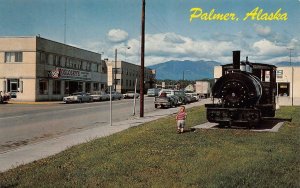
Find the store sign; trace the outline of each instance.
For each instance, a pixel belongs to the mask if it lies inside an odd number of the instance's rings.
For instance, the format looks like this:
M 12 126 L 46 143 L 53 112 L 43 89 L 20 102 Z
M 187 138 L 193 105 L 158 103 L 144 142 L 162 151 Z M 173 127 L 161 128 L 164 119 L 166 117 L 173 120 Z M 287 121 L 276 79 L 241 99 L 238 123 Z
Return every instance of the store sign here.
M 48 72 L 50 78 L 64 78 L 75 79 L 79 79 L 90 80 L 91 78 L 91 74 L 92 73 L 83 71 L 71 69 L 59 68 L 58 68 L 54 70 Z
M 276 73 L 276 75 L 283 75 L 283 70 L 277 70 Z
M 277 70 L 276 73 L 276 75 L 278 79 L 282 79 L 283 77 L 283 70 Z

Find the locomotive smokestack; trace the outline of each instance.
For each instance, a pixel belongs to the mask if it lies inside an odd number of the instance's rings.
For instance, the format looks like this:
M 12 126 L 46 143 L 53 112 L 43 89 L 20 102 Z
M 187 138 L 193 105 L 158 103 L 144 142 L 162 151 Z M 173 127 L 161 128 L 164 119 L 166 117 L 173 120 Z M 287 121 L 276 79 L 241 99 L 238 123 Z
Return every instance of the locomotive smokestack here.
M 233 51 L 233 68 L 236 69 L 240 69 L 240 51 Z

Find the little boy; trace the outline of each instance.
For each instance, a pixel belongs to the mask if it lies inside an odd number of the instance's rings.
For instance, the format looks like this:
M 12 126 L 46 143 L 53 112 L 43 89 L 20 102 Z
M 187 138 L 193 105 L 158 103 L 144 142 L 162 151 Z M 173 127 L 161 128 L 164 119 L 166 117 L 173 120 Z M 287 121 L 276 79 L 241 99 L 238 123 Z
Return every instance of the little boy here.
M 181 106 L 177 115 L 176 114 L 177 127 L 177 131 L 178 133 L 182 133 L 184 132 L 185 120 L 187 116 L 187 114 L 185 110 L 185 107 L 183 106 Z

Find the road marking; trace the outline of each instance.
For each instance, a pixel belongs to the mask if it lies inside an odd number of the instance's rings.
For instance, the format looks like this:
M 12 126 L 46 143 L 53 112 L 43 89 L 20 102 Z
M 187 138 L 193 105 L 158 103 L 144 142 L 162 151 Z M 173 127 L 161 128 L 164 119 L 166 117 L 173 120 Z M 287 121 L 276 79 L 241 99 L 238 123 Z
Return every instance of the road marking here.
M 4 117 L 0 117 L 0 121 L 2 119 L 9 119 L 22 117 L 27 116 L 27 114 L 25 115 L 14 116 Z

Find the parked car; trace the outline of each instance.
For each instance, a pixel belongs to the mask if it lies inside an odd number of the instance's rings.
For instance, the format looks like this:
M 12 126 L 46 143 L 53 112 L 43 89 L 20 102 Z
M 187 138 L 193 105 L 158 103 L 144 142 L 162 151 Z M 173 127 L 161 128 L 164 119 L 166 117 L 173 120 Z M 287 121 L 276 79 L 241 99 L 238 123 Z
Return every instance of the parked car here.
M 191 95 L 187 95 L 185 96 L 186 102 L 186 103 L 190 103 L 194 102 L 194 100 L 192 96 Z
M 187 102 L 186 95 L 184 91 L 178 90 L 167 89 L 163 89 L 161 90 L 159 95 L 164 92 L 165 93 L 169 96 L 176 96 L 178 100 L 178 104 L 186 104 Z
M 178 102 L 177 101 L 177 97 L 175 96 L 168 96 L 168 94 L 164 92 L 162 92 L 157 98 L 156 96 L 154 102 L 155 108 L 158 108 L 160 105 L 160 108 L 169 107 L 167 108 L 171 107 L 175 107 L 176 106 Z
M 110 98 L 109 94 L 105 93 L 107 92 L 102 91 L 98 92 L 97 92 L 94 94 L 90 96 L 93 98 L 93 101 L 101 101 L 110 100 Z
M 120 93 L 115 91 L 112 91 L 112 100 L 119 99 L 117 100 L 121 100 L 123 97 L 124 96 Z
M 134 98 L 134 96 L 137 98 L 140 96 L 139 93 L 135 93 L 134 91 L 129 91 L 124 94 L 123 95 L 124 99 L 129 98 Z
M 192 97 L 193 98 L 193 102 L 199 101 L 200 98 L 198 94 L 196 93 L 186 93 L 186 95 L 188 95 Z
M 147 90 L 147 96 L 150 97 L 154 97 L 159 95 L 159 93 L 160 89 L 158 88 L 151 88 Z
M 93 99 L 90 95 L 89 93 L 81 92 L 78 92 L 74 93 L 69 96 L 63 98 L 63 100 L 65 103 L 69 103 L 80 102 L 78 103 L 85 102 L 92 102 L 93 100 Z
M 0 92 L 0 103 L 3 103 L 1 104 L 6 103 L 10 100 L 11 96 L 10 93 L 4 93 L 3 95 L 1 90 Z

